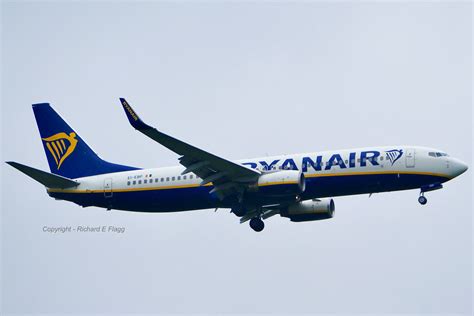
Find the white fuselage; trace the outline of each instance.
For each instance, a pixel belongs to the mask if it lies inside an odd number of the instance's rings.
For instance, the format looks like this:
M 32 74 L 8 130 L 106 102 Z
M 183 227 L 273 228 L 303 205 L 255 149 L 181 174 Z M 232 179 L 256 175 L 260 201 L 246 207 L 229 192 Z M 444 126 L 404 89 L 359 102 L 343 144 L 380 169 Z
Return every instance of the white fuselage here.
M 380 192 L 418 188 L 435 183 L 441 183 L 457 176 L 467 169 L 466 165 L 438 150 L 414 146 L 390 146 L 388 147 L 372 147 L 257 158 L 235 161 L 238 163 L 265 172 L 276 172 L 280 170 L 300 170 L 304 175 L 307 183 L 305 192 L 301 196 L 304 200 L 323 197 Z M 180 211 L 222 206 L 218 199 L 209 194 L 213 184 L 200 185 L 202 180 L 192 173 L 182 175 L 184 166 L 144 169 L 91 176 L 77 179 L 81 184 L 73 189 L 49 189 L 49 194 L 57 198 L 69 200 L 85 206 L 91 205 L 138 211 Z

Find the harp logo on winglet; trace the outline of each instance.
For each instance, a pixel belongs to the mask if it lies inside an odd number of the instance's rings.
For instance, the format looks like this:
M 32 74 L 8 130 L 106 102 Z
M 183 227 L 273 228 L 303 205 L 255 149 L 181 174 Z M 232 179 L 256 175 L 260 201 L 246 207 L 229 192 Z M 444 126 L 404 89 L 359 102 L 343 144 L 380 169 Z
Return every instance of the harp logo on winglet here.
M 78 141 L 76 138 L 76 134 L 72 131 L 68 136 L 65 132 L 61 132 L 46 138 L 41 138 L 45 143 L 45 145 L 56 162 L 57 168 L 59 170 L 62 164 L 72 153 L 75 149 Z

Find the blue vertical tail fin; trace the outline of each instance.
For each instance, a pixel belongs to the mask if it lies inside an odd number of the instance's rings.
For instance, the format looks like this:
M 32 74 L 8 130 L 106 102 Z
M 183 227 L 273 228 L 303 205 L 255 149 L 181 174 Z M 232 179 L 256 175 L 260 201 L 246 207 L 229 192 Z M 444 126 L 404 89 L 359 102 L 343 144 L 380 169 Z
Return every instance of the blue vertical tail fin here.
M 42 103 L 40 104 L 33 104 L 33 109 L 36 120 L 47 158 L 51 172 L 58 175 L 69 178 L 77 178 L 101 174 L 133 170 L 139 169 L 137 168 L 110 163 L 101 159 L 81 138 L 54 110 L 48 103 Z

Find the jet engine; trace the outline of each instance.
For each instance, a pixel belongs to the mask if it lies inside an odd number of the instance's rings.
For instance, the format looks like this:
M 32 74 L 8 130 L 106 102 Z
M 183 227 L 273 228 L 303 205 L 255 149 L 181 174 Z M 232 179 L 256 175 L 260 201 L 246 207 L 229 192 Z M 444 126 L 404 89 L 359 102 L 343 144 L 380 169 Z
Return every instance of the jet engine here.
M 305 189 L 305 178 L 303 173 L 299 171 L 291 170 L 282 170 L 261 175 L 256 183 L 255 190 L 266 195 L 273 196 L 280 196 L 297 195 L 303 193 Z
M 296 222 L 313 221 L 327 219 L 334 217 L 335 208 L 335 204 L 333 199 L 313 199 L 292 204 L 280 212 L 280 216 L 289 218 L 291 221 Z

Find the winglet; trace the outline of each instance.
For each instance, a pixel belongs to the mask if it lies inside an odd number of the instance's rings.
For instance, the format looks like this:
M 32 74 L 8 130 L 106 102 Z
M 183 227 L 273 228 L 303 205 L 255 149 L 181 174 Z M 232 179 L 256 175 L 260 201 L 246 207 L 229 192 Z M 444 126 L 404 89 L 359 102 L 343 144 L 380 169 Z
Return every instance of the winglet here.
M 139 117 L 128 103 L 124 98 L 120 98 L 120 101 L 123 107 L 128 119 L 130 123 L 134 128 L 138 130 L 151 129 L 152 127 L 144 123 Z

